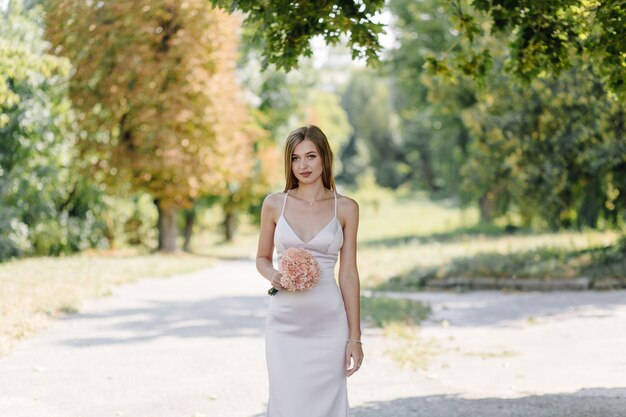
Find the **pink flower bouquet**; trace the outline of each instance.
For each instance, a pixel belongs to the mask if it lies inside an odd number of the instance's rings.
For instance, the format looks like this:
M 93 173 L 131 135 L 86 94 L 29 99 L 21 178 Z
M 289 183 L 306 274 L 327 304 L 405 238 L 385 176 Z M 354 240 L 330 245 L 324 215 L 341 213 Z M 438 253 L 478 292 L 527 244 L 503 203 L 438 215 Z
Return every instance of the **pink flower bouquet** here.
M 279 264 L 279 268 L 282 274 L 280 284 L 288 291 L 299 291 L 312 288 L 319 282 L 320 274 L 320 267 L 315 257 L 305 249 L 301 248 L 289 248 L 284 252 Z M 274 295 L 278 290 L 272 287 L 268 292 L 269 295 Z

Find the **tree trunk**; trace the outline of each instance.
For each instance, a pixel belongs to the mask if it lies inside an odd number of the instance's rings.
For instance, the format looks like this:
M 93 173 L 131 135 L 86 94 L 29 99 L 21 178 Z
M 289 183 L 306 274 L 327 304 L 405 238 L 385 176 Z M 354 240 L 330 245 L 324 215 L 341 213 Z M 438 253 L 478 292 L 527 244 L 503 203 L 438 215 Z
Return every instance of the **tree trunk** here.
M 157 225 L 159 234 L 159 239 L 158 250 L 164 252 L 175 252 L 177 249 L 177 245 L 176 241 L 178 233 L 177 224 L 177 210 L 175 206 L 167 204 L 163 204 L 160 200 L 155 200 L 155 204 L 157 205 L 158 213 L 158 221 Z
M 104 218 L 105 226 L 104 234 L 107 241 L 110 249 L 117 249 L 117 244 L 114 231 L 114 223 L 109 214 L 105 214 Z
M 602 188 L 602 183 L 600 177 L 595 177 L 588 181 L 583 192 L 582 200 L 578 209 L 577 218 L 577 225 L 579 229 L 584 226 L 588 226 L 595 229 L 597 225 L 605 199 L 605 198 Z
M 478 201 L 480 213 L 480 223 L 490 223 L 494 219 L 495 213 L 495 193 L 490 191 L 485 193 L 480 197 Z
M 224 233 L 224 238 L 226 242 L 230 242 L 233 239 L 236 227 L 236 214 L 235 210 L 225 207 L 224 220 L 222 225 Z
M 425 181 L 429 191 L 434 192 L 438 191 L 440 187 L 439 188 L 435 182 L 435 175 L 433 166 L 432 161 L 432 153 L 427 143 L 419 143 L 418 147 L 420 164 L 420 168 L 422 179 Z
M 191 240 L 193 232 L 193 226 L 195 221 L 196 213 L 194 208 L 190 208 L 192 209 L 185 210 L 184 215 L 185 222 L 184 229 L 184 239 L 183 250 L 187 252 L 191 252 L 190 245 Z

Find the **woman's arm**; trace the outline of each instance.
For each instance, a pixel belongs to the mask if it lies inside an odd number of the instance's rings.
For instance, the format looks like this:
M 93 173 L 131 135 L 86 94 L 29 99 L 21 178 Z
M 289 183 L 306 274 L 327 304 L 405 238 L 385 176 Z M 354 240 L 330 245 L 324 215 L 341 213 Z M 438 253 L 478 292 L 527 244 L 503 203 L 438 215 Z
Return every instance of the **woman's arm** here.
M 259 237 L 256 261 L 256 267 L 258 272 L 269 281 L 274 288 L 281 290 L 283 288 L 280 284 L 280 278 L 281 274 L 273 267 L 272 260 L 274 245 L 274 232 L 276 224 L 274 219 L 276 210 L 276 205 L 278 193 L 274 193 L 267 196 L 264 200 L 261 212 L 261 220 Z
M 346 361 L 347 375 L 350 376 L 359 368 L 364 356 L 361 344 L 356 342 L 361 340 L 360 316 L 360 285 L 356 259 L 356 249 L 357 233 L 359 218 L 359 208 L 357 203 L 353 200 L 349 198 L 344 198 L 345 202 L 341 206 L 344 222 L 343 230 L 344 242 L 340 254 L 339 283 L 347 315 L 349 330 L 349 334 L 346 351 Z M 354 361 L 350 369 L 350 357 Z

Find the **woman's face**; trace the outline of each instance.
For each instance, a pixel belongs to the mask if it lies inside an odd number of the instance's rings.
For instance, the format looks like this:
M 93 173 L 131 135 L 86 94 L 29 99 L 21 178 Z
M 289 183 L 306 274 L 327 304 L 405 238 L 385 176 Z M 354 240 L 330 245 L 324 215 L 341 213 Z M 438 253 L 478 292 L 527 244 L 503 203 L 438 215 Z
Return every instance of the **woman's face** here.
M 312 183 L 322 176 L 323 168 L 322 160 L 314 143 L 310 139 L 305 139 L 296 146 L 292 155 L 292 170 L 299 183 Z

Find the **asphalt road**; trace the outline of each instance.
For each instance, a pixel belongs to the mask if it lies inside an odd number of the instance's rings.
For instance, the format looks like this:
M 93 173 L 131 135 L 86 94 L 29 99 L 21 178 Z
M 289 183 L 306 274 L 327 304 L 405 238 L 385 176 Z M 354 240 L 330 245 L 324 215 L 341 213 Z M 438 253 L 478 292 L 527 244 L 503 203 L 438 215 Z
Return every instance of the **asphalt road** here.
M 267 389 L 263 334 L 268 285 L 256 272 L 252 261 L 225 261 L 210 269 L 166 279 L 148 279 L 116 288 L 111 296 L 86 303 L 79 314 L 69 315 L 32 339 L 21 342 L 8 357 L 0 359 L 0 417 L 264 417 Z M 348 380 L 352 417 L 523 417 L 626 417 L 626 291 L 609 292 L 523 293 L 478 292 L 465 294 L 443 293 L 421 293 L 409 295 L 432 304 L 434 313 L 421 327 L 419 339 L 429 356 L 425 370 L 401 367 L 390 355 L 405 347 L 402 340 L 384 336 L 379 329 L 364 328 L 365 358 L 363 368 Z

